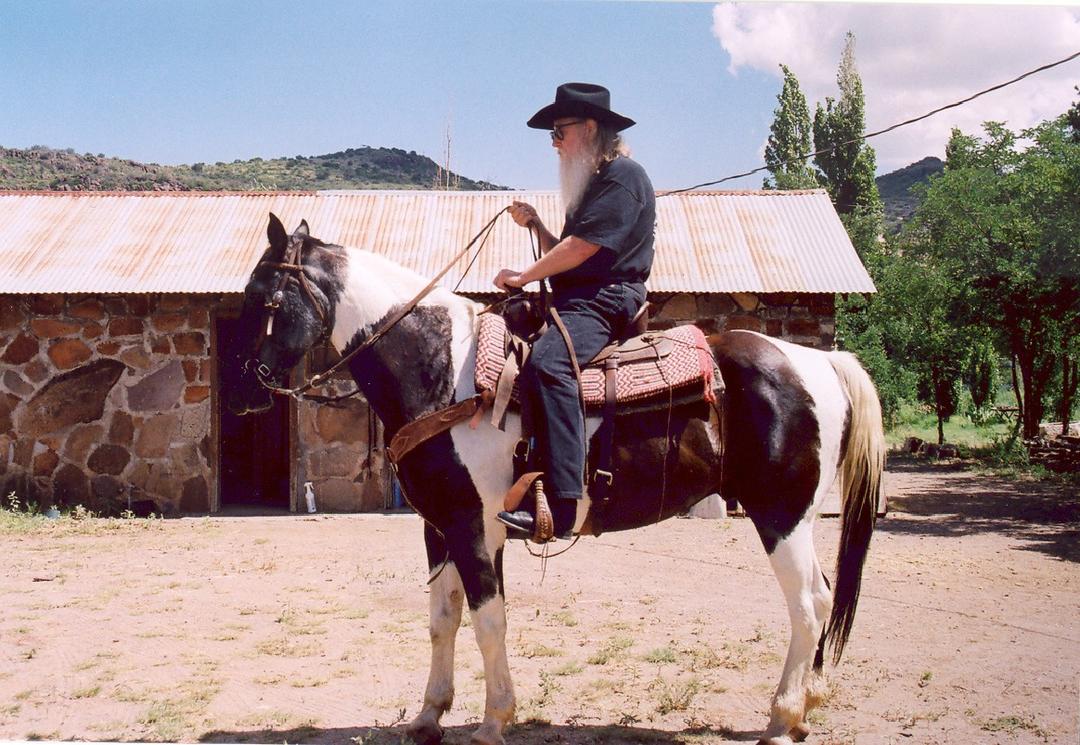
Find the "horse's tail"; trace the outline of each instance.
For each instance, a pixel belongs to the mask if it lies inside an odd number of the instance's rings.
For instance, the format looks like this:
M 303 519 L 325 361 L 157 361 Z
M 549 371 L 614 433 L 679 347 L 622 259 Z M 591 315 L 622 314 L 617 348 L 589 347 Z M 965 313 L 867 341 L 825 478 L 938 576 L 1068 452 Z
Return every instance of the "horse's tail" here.
M 853 355 L 845 352 L 829 353 L 829 359 L 850 401 L 850 422 L 840 469 L 842 516 L 842 526 L 831 615 L 821 644 L 831 643 L 834 665 L 840 661 L 852 627 L 860 591 L 862 572 L 876 518 L 877 507 L 881 494 L 885 455 L 885 444 L 880 403 L 872 380 Z

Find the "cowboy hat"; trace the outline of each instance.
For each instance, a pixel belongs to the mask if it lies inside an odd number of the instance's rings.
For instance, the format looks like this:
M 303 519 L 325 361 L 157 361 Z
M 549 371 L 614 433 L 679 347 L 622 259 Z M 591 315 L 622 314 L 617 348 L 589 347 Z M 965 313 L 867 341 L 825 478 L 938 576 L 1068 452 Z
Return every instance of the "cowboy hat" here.
M 617 132 L 634 125 L 635 121 L 612 111 L 610 107 L 610 91 L 603 86 L 586 83 L 565 83 L 557 88 L 554 102 L 542 108 L 528 120 L 527 126 L 536 129 L 553 129 L 554 119 L 570 116 L 577 116 L 594 119 L 599 122 L 613 127 Z

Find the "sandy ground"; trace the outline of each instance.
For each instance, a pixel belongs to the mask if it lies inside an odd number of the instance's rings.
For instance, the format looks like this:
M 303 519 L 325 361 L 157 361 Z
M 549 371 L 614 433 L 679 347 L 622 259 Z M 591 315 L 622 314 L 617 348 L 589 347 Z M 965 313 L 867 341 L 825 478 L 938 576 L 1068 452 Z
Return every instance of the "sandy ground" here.
M 0 739 L 46 739 L 368 743 L 399 743 L 404 722 L 417 713 L 427 672 L 426 587 L 420 521 L 413 515 L 306 516 L 162 521 L 63 521 L 29 533 L 0 535 Z M 831 698 L 812 718 L 811 743 L 1077 743 L 1080 669 L 1080 499 L 1074 490 L 1014 482 L 895 460 L 887 477 L 894 511 L 879 523 L 865 575 L 863 596 L 845 660 L 830 672 Z M 679 520 L 636 532 L 583 540 L 569 554 L 549 561 L 546 574 L 518 543 L 507 549 L 510 664 L 515 676 L 519 724 L 509 732 L 509 743 L 754 742 L 764 724 L 787 644 L 786 610 L 765 556 L 748 520 Z M 466 621 L 458 642 L 457 704 L 445 719 L 448 743 L 465 743 L 483 711 L 481 660 Z M 818 524 L 818 551 L 831 566 L 839 534 L 836 519 Z

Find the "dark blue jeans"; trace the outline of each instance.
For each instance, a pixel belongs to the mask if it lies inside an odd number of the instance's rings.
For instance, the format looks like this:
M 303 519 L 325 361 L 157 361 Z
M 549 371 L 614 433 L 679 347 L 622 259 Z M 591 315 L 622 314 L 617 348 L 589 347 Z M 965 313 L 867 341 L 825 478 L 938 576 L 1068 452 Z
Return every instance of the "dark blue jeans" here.
M 532 423 L 540 455 L 540 467 L 545 473 L 545 492 L 550 498 L 581 499 L 583 495 L 586 447 L 584 413 L 581 409 L 578 384 L 573 372 L 569 352 L 560 332 L 550 323 L 545 333 L 536 341 L 519 377 L 523 399 L 530 408 Z M 559 292 L 555 297 L 554 305 L 569 333 L 579 365 L 584 366 L 606 345 L 622 334 L 645 301 L 645 289 L 641 283 L 622 283 L 598 287 L 576 288 Z

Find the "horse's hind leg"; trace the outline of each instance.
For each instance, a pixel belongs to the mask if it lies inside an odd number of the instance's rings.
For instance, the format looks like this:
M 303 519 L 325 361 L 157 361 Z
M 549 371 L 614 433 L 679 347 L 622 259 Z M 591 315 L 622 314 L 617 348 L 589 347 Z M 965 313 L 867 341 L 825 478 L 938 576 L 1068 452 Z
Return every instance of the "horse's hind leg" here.
M 432 651 L 431 664 L 422 711 L 407 727 L 407 733 L 412 740 L 420 745 L 430 745 L 442 741 L 442 730 L 439 721 L 444 712 L 451 707 L 454 696 L 454 658 L 456 637 L 461 622 L 464 593 L 462 582 L 456 566 L 449 562 L 443 563 L 434 556 L 445 549 L 441 538 L 428 528 L 432 535 L 426 537 L 432 571 L 439 574 L 430 585 L 429 606 L 429 626 Z
M 821 572 L 813 547 L 811 519 L 804 518 L 789 535 L 778 540 L 769 558 L 787 602 L 791 627 L 791 638 L 783 672 L 772 702 L 769 725 L 761 742 L 770 745 L 781 745 L 804 739 L 809 730 L 805 718 L 808 708 L 821 695 L 820 672 L 812 667 L 815 652 L 831 606 L 831 594 Z
M 823 672 L 825 637 L 825 624 L 833 605 L 831 590 L 827 577 L 822 571 L 815 551 L 814 558 L 814 577 L 813 592 L 818 622 L 821 627 L 817 649 L 812 667 L 807 672 L 804 680 L 805 696 L 805 710 L 803 720 L 792 731 L 793 740 L 800 741 L 808 735 L 811 730 L 805 716 L 813 709 L 820 705 L 827 697 L 828 687 Z

